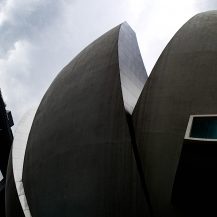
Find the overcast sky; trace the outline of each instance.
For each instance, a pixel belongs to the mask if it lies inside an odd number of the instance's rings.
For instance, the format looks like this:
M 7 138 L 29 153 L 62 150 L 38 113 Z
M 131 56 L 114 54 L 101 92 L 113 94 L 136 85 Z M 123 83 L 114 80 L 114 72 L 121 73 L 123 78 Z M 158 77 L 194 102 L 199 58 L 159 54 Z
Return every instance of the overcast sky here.
M 33 106 L 38 105 L 43 95 L 58 72 L 77 54 L 86 46 L 102 34 L 117 25 L 125 21 L 129 23 L 136 33 L 146 69 L 149 74 L 162 51 L 171 38 L 180 27 L 190 18 L 197 13 L 208 10 L 213 10 L 217 9 L 217 1 L 213 0 L 115 0 L 28 0 L 0 0 L 0 87 L 8 109 L 12 110 L 14 118 L 15 124 L 27 110 Z

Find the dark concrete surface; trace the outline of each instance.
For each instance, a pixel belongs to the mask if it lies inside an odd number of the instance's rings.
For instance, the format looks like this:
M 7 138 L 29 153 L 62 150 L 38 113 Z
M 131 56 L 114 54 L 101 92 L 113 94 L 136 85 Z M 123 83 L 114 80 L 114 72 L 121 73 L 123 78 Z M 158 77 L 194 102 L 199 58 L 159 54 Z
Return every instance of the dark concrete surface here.
M 217 114 L 217 108 L 217 27 L 217 11 L 209 12 L 198 14 L 189 21 L 178 31 L 162 53 L 146 83 L 140 98 L 135 108 L 133 115 L 137 143 L 141 159 L 142 159 L 143 170 L 152 207 L 155 217 L 186 216 L 194 216 L 194 214 L 181 214 L 171 202 L 172 189 L 186 129 L 190 114 Z M 217 166 L 213 171 L 217 173 Z M 200 186 L 203 188 L 207 186 Z
M 147 76 L 142 61 L 136 58 L 141 58 L 135 36 L 125 37 L 125 34 L 132 34 L 130 27 L 125 23 L 109 31 L 86 48 L 71 62 L 65 67 L 52 83 L 42 100 L 35 117 L 28 140 L 24 164 L 23 177 L 24 186 L 32 217 L 69 217 L 73 216 L 80 217 L 149 217 L 149 212 L 133 152 L 132 141 L 126 115 L 127 109 L 124 105 L 130 105 L 130 101 L 123 101 L 122 90 L 124 83 L 120 78 L 120 72 L 133 73 L 132 69 L 136 72 L 134 76 L 135 80 L 132 84 L 132 89 L 138 85 L 141 92 L 142 86 L 137 76 L 141 77 L 143 82 Z M 129 66 L 133 68 L 127 71 L 119 65 L 120 55 L 127 55 L 121 45 L 128 44 L 136 48 L 127 47 L 135 53 L 128 54 L 134 59 Z M 136 42 L 128 41 L 118 42 L 130 39 Z M 124 33 L 120 32 L 123 26 Z
M 217 151 L 217 141 L 212 140 L 188 139 L 184 139 L 182 150 L 174 182 L 172 193 L 172 203 L 185 215 L 189 213 L 194 216 L 217 216 L 216 202 L 217 188 L 217 175 L 216 177 L 217 159 L 216 155 Z
M 12 152 L 10 152 L 9 160 L 8 163 L 7 174 L 5 192 L 6 190 L 5 201 L 6 213 L 6 217 L 25 217 L 19 200 L 15 184 L 13 172 L 12 163 Z

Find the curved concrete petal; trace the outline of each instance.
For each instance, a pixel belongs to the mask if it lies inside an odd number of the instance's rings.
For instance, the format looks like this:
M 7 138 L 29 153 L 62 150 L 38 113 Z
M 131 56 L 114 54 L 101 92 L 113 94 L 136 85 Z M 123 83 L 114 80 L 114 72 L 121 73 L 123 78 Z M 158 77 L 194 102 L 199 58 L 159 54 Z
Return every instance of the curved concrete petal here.
M 174 180 L 185 134 L 190 115 L 195 114 L 217 114 L 217 70 L 217 11 L 212 11 L 199 14 L 188 21 L 175 35 L 164 50 L 153 69 L 146 83 L 139 100 L 134 110 L 133 116 L 137 142 L 140 155 L 143 162 L 143 170 L 155 217 L 193 216 L 188 213 L 182 214 L 182 210 L 178 210 L 171 204 L 171 198 Z M 194 210 L 194 216 L 199 216 L 203 207 L 201 206 Z M 212 209 L 206 209 L 202 216 L 212 216 L 217 214 L 207 214 Z M 200 197 L 200 189 L 198 189 L 198 197 Z M 201 200 L 207 200 L 211 198 L 201 198 Z
M 23 175 L 23 181 L 32 216 L 50 216 L 54 217 L 65 216 L 84 216 L 95 217 L 116 216 L 135 217 L 149 216 L 147 205 L 136 163 L 126 113 L 131 113 L 137 99 L 140 88 L 141 89 L 147 76 L 140 55 L 135 35 L 127 24 L 122 24 L 106 33 L 87 47 L 64 68 L 52 83 L 42 100 L 35 117 L 29 137 L 25 157 Z M 132 92 L 133 97 L 129 99 L 124 96 L 123 85 L 127 85 L 127 91 Z M 124 65 L 124 57 L 128 61 Z M 134 79 L 129 84 L 128 79 Z
M 18 125 L 17 125 L 14 137 L 14 140 L 12 148 L 12 158 L 13 172 L 16 188 L 20 203 L 22 207 L 25 217 L 31 217 L 31 215 L 27 201 L 25 194 L 25 190 L 24 189 L 22 180 L 23 166 L 26 147 L 29 134 L 33 120 L 34 116 L 36 112 L 36 109 L 32 109 L 26 113 L 22 118 Z

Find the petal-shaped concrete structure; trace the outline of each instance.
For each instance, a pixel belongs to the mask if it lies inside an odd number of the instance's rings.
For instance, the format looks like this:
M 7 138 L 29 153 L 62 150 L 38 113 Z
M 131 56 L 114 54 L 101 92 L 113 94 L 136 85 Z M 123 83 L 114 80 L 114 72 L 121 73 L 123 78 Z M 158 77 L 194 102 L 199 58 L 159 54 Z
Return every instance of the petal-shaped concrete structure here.
M 28 203 L 25 195 L 25 191 L 23 187 L 22 177 L 23 169 L 23 165 L 26 147 L 28 138 L 32 123 L 36 110 L 36 108 L 28 110 L 22 118 L 18 124 L 15 131 L 13 145 L 11 151 L 11 155 L 9 159 L 7 180 L 6 185 L 6 208 L 7 216 L 14 217 L 19 217 L 17 216 L 26 217 L 31 217 L 31 212 L 30 214 Z
M 57 217 L 61 216 L 102 217 L 106 216 L 121 217 L 149 216 L 149 212 L 140 175 L 137 168 L 127 117 L 132 112 L 147 77 L 138 47 L 135 34 L 127 24 L 123 23 L 105 34 L 87 47 L 64 68 L 52 83 L 42 100 L 35 117 L 28 140 L 24 164 L 23 177 L 24 187 L 32 216 L 48 216 Z
M 20 207 L 22 207 L 23 213 L 26 217 L 31 217 L 31 215 L 23 186 L 22 176 L 23 172 L 23 166 L 26 147 L 29 134 L 32 124 L 34 116 L 36 112 L 36 108 L 34 108 L 27 111 L 18 124 L 16 128 L 12 149 L 12 156 L 10 159 L 10 167 L 8 167 L 8 171 L 13 174 L 13 183 L 11 180 L 10 182 L 11 176 L 7 176 L 6 195 L 6 197 L 9 197 L 10 199 L 6 200 L 6 206 L 9 214 L 6 216 L 8 216 L 12 217 L 11 206 L 11 199 L 14 195 L 14 198 L 18 196 L 20 203 L 16 205 Z M 11 194 L 11 191 L 14 191 L 14 189 L 16 193 Z M 14 185 L 15 183 L 15 187 L 11 187 L 12 183 Z M 17 198 L 12 199 L 15 201 L 16 199 Z M 15 216 L 17 216 L 16 213 L 15 211 Z
M 178 31 L 162 53 L 146 83 L 140 98 L 135 108 L 133 115 L 137 143 L 140 155 L 143 162 L 143 169 L 154 216 L 158 217 L 183 216 L 197 216 L 203 207 L 199 206 L 196 213 L 190 215 L 185 213 L 181 214 L 171 202 L 172 193 L 175 176 L 185 134 L 189 118 L 191 114 L 217 114 L 217 108 L 217 35 L 217 11 L 213 11 L 199 14 L 191 19 Z M 206 209 L 207 215 L 202 216 L 208 216 L 209 209 Z M 211 198 L 201 198 L 201 200 L 206 200 Z M 198 196 L 201 192 L 198 188 Z

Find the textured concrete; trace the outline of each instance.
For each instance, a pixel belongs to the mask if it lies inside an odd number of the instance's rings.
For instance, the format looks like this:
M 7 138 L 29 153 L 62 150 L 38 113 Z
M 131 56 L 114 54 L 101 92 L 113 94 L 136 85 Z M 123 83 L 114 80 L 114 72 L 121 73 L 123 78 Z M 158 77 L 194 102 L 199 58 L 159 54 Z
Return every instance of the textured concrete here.
M 140 79 L 144 82 L 147 76 L 141 58 L 135 35 L 126 23 L 113 29 L 98 39 L 81 52 L 71 63 L 64 68 L 51 85 L 41 102 L 32 125 L 28 141 L 24 163 L 23 178 L 24 187 L 32 216 L 55 217 L 66 216 L 87 217 L 132 217 L 149 216 L 148 209 L 136 164 L 126 113 L 130 113 L 133 108 L 138 96 L 138 91 L 142 90 Z M 132 101 L 123 97 L 122 93 L 124 82 L 123 78 L 131 77 L 126 73 L 133 73 L 134 80 L 127 84 L 127 91 L 131 92 L 135 91 L 136 95 Z M 120 55 L 125 55 L 131 64 L 127 63 L 128 67 L 122 68 L 124 64 L 120 64 L 121 59 Z M 134 53 L 126 54 L 128 49 Z M 123 48 L 123 44 L 128 46 Z M 125 75 L 120 75 L 123 71 Z
M 193 214 L 181 214 L 171 203 L 171 196 L 175 176 L 189 117 L 192 114 L 217 114 L 217 108 L 217 27 L 217 11 L 212 11 L 206 13 L 198 14 L 189 21 L 178 31 L 162 53 L 146 83 L 140 98 L 135 108 L 133 115 L 137 143 L 142 162 L 145 179 L 153 211 L 155 217 L 186 216 L 193 216 Z M 217 173 L 217 167 L 213 172 Z

